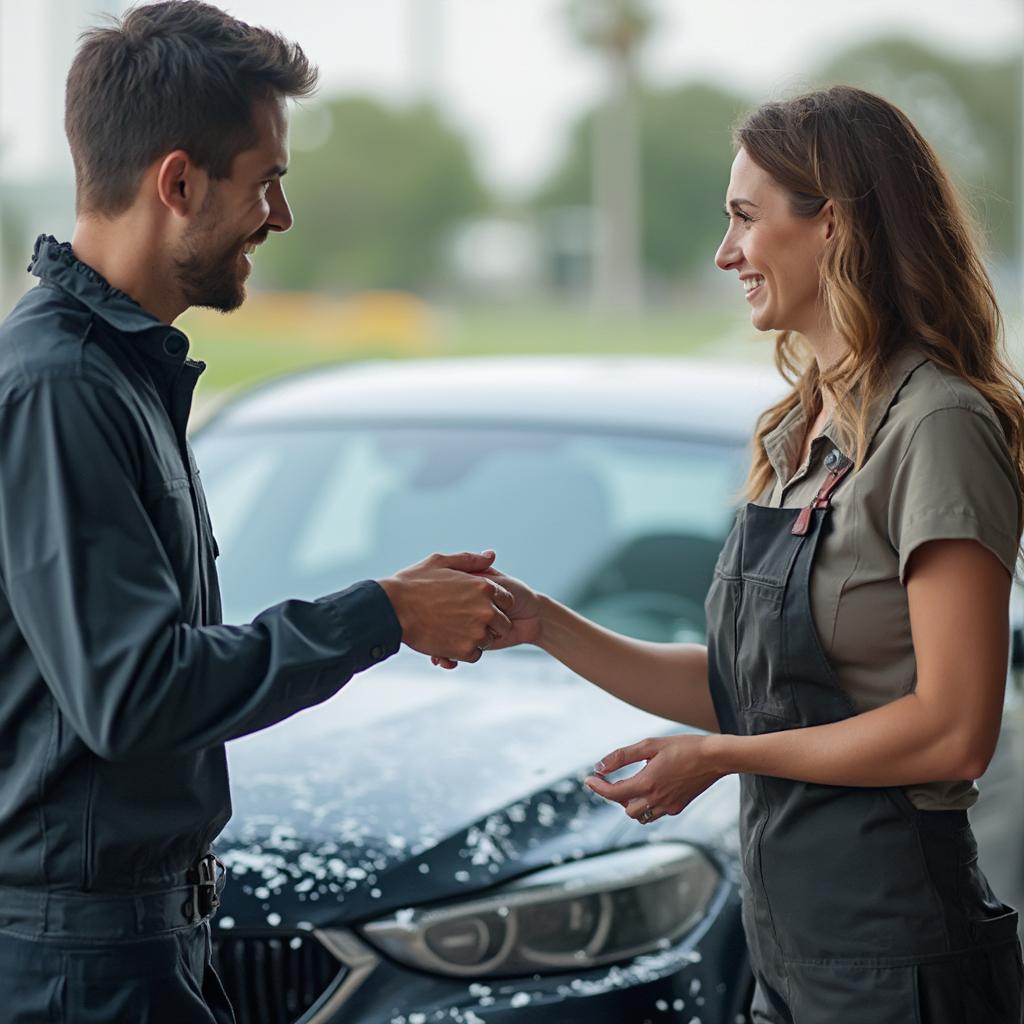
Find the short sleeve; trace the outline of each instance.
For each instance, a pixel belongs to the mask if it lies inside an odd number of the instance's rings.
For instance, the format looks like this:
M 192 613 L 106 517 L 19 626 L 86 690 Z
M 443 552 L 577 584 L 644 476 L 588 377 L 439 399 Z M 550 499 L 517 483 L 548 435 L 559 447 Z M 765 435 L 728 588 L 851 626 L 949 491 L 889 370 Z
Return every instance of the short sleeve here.
M 1019 547 L 1018 521 L 1020 500 L 1015 469 L 1000 427 L 990 418 L 970 408 L 961 406 L 931 411 L 917 423 L 903 453 L 893 482 L 888 514 L 890 541 L 898 553 L 900 582 L 905 584 L 906 565 L 914 550 L 928 541 L 943 539 L 974 539 L 990 550 L 1013 575 Z

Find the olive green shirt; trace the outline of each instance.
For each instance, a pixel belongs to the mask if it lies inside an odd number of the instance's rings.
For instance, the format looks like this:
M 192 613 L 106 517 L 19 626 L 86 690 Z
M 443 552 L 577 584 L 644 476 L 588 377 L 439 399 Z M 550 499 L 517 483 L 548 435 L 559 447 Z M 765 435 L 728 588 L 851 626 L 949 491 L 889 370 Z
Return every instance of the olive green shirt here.
M 869 451 L 862 467 L 850 473 L 834 493 L 830 523 L 821 542 L 811 576 L 811 612 L 820 640 L 841 684 L 860 713 L 912 693 L 916 684 L 916 665 L 904 582 L 908 558 L 919 545 L 935 539 L 974 539 L 990 550 L 1012 575 L 1018 553 L 1018 488 L 1014 467 L 1003 433 L 990 405 L 972 385 L 933 364 L 917 347 L 906 347 L 891 360 L 888 385 L 873 403 L 868 422 Z M 764 503 L 776 507 L 801 507 L 811 502 L 827 473 L 824 460 L 836 448 L 849 457 L 831 420 L 813 441 L 807 462 L 797 466 L 806 434 L 806 419 L 798 407 L 765 439 L 764 446 L 776 478 Z M 909 786 L 906 793 L 917 807 L 930 810 L 968 808 L 978 797 L 973 780 L 952 780 Z

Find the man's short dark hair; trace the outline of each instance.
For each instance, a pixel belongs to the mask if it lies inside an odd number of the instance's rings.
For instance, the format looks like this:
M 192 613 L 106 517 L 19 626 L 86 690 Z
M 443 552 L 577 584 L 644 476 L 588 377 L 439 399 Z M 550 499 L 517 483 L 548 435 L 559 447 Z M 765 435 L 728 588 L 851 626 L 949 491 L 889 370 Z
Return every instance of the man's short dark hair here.
M 230 177 L 234 156 L 257 143 L 252 116 L 253 102 L 275 98 L 308 97 L 315 89 L 318 72 L 298 45 L 267 29 L 249 25 L 200 0 L 167 0 L 131 9 L 119 22 L 85 32 L 67 78 L 65 125 L 76 173 L 76 204 L 79 211 L 114 216 L 132 205 L 143 171 L 163 154 L 181 148 L 216 180 Z

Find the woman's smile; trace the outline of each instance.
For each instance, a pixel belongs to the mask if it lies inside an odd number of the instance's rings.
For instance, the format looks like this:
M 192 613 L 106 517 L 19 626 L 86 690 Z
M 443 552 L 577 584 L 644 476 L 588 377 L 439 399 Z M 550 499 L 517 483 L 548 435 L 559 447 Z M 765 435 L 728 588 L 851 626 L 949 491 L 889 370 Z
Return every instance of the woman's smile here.
M 740 281 L 744 288 L 747 301 L 752 301 L 754 297 L 762 294 L 764 289 L 765 279 L 762 275 L 756 274 L 740 275 Z

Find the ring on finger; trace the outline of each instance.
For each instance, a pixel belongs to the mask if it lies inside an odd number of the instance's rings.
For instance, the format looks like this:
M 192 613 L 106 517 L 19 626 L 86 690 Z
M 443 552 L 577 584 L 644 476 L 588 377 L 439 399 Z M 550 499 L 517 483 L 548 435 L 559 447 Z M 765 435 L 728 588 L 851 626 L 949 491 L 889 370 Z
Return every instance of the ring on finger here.
M 651 808 L 647 805 L 640 813 L 637 820 L 642 824 L 647 824 L 652 822 L 655 816 Z

